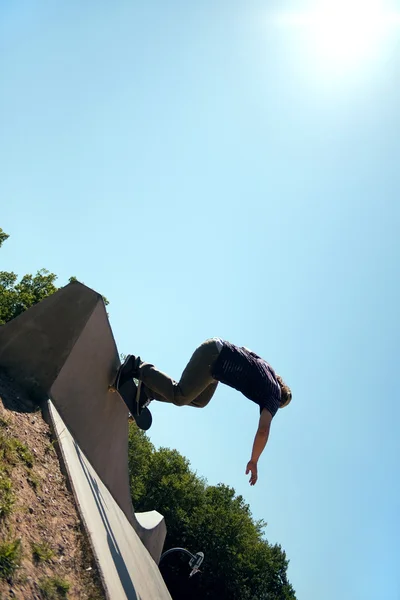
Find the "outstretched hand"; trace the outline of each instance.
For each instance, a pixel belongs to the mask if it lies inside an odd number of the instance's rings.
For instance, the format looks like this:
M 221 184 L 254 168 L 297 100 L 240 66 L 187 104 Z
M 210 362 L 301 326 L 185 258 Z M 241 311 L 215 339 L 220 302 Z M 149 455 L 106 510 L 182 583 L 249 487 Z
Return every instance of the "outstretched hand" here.
M 249 461 L 246 468 L 246 476 L 250 471 L 251 475 L 249 481 L 249 482 L 252 487 L 256 483 L 258 478 L 257 465 L 254 461 Z

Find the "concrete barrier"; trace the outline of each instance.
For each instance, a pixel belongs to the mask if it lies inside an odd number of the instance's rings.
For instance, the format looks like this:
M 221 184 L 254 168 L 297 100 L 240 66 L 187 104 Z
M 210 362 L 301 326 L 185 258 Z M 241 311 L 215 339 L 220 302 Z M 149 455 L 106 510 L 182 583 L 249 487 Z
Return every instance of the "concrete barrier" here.
M 127 518 L 154 559 L 158 562 L 166 536 L 165 522 L 156 513 L 151 517 L 135 517 L 131 501 L 128 468 L 128 410 L 118 394 L 110 392 L 108 387 L 120 363 L 118 352 L 101 295 L 80 283 L 74 281 L 0 328 L 0 366 L 25 387 L 37 400 L 46 401 L 50 397 L 64 422 L 82 451 Z
M 49 414 L 55 436 L 58 441 L 62 462 L 67 474 L 83 524 L 88 533 L 107 599 L 112 600 L 172 600 L 155 562 L 141 542 L 137 534 L 71 435 L 53 404 L 49 401 Z

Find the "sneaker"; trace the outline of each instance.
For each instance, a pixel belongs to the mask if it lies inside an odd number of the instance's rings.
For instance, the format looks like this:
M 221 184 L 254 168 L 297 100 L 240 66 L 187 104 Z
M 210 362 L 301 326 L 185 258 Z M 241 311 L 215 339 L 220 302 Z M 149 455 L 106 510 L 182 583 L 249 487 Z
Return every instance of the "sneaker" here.
M 140 377 L 139 372 L 139 368 L 142 363 L 140 356 L 136 357 L 133 355 L 127 355 L 125 359 L 123 364 L 119 368 L 115 380 L 115 386 L 117 389 L 123 385 L 127 380 Z

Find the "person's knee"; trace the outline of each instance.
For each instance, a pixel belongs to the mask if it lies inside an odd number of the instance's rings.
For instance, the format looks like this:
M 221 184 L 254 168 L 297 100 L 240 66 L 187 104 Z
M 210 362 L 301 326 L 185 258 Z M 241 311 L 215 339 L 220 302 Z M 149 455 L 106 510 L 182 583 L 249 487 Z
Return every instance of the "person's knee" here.
M 190 404 L 193 398 L 189 397 L 189 396 L 184 394 L 184 393 L 178 382 L 173 382 L 173 398 L 172 400 L 173 404 L 179 407 L 184 406 Z
M 200 401 L 200 402 L 195 400 L 190 403 L 190 407 L 191 406 L 198 408 L 204 408 L 209 402 L 209 400 L 205 401 Z
M 173 404 L 179 407 L 185 406 L 191 403 L 189 402 L 191 401 L 187 401 L 185 398 L 181 397 L 175 397 L 173 401 Z

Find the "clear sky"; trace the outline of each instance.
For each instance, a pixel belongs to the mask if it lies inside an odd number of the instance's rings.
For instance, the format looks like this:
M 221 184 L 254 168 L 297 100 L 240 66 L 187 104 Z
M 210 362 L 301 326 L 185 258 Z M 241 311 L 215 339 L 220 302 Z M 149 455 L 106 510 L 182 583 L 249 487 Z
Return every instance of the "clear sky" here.
M 98 0 L 59 2 L 24 0 L 0 3 L 0 226 L 11 236 L 0 252 L 0 268 L 22 274 L 44 267 L 58 274 L 60 286 L 72 275 L 110 298 L 109 313 L 120 352 L 138 354 L 178 378 L 196 345 L 216 335 L 249 347 L 265 357 L 293 388 L 293 402 L 274 417 L 269 444 L 260 460 L 259 483 L 251 489 L 244 474 L 258 419 L 258 408 L 232 389 L 220 387 L 206 410 L 153 404 L 154 423 L 150 437 L 154 444 L 177 448 L 210 484 L 225 482 L 246 498 L 255 518 L 266 519 L 268 540 L 282 544 L 290 560 L 288 574 L 300 600 L 391 600 L 400 598 L 399 363 L 400 23 L 395 2 L 305 2 L 245 0 L 155 1 Z

